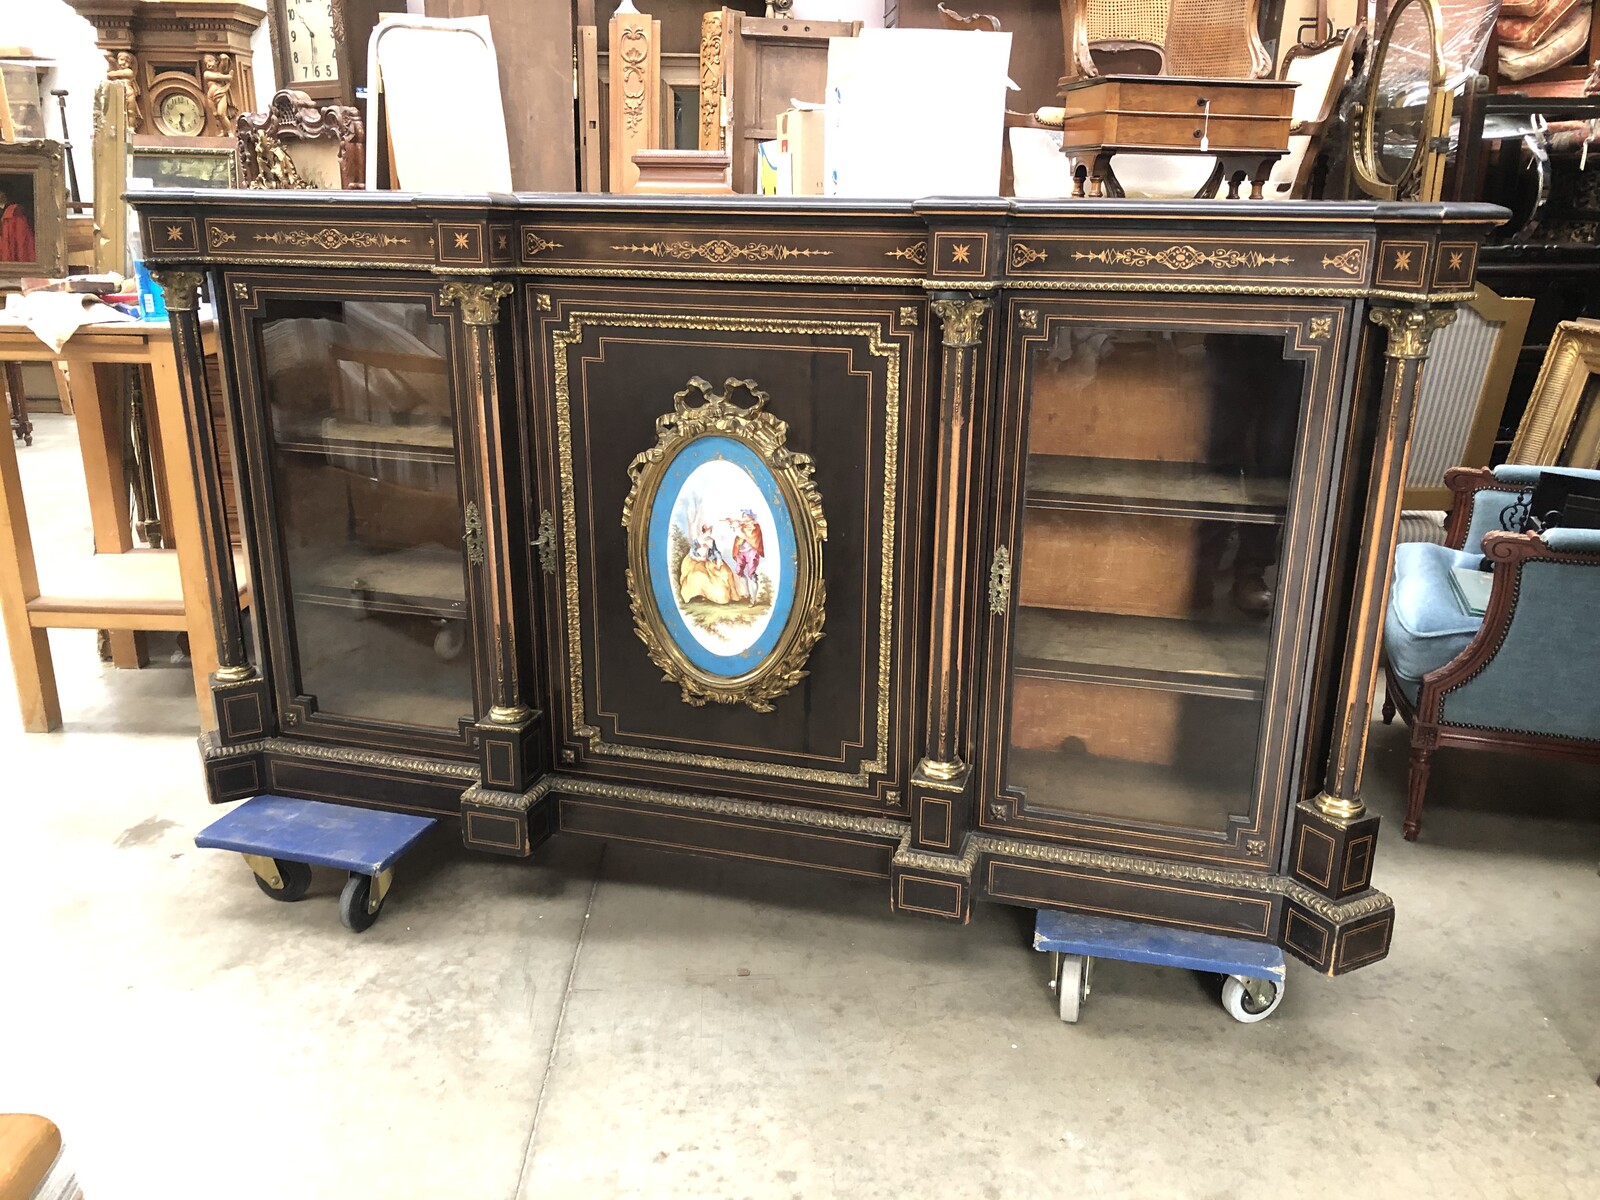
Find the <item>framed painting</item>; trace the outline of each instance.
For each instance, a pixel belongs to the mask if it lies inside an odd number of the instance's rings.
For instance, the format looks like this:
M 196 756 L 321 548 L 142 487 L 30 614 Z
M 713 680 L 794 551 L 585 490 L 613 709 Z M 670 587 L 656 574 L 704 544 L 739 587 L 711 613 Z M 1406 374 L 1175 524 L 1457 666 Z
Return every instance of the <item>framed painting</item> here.
M 132 137 L 129 180 L 145 180 L 153 187 L 162 189 L 197 188 L 229 188 L 237 186 L 236 143 L 233 137 L 173 138 L 154 135 Z
M 1564 321 L 1557 326 L 1510 451 L 1509 463 L 1600 468 L 1600 320 Z
M 0 289 L 19 289 L 23 278 L 63 276 L 66 269 L 66 203 L 65 162 L 61 143 L 47 140 L 32 140 L 0 145 Z
M 753 380 L 728 379 L 720 393 L 698 376 L 674 396 L 674 409 L 656 419 L 658 445 L 637 455 L 628 468 L 633 486 L 624 504 L 623 525 L 628 529 L 628 588 L 636 632 L 652 660 L 679 689 L 686 704 L 744 704 L 762 713 L 806 675 L 805 663 L 824 630 L 825 604 L 821 551 L 827 533 L 821 498 L 812 480 L 814 460 L 787 447 L 788 426 L 769 410 L 770 398 Z M 742 391 L 750 403 L 734 399 Z

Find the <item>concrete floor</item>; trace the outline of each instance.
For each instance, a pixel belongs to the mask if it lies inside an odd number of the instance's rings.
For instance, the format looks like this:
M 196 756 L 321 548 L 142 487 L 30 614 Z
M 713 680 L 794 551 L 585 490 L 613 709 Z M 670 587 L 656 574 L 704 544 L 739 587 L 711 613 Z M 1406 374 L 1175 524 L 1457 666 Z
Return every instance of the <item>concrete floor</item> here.
M 1406 745 L 1399 729 L 1375 728 L 1366 797 L 1385 818 L 1376 876 L 1400 908 L 1393 953 L 1385 962 L 1332 982 L 1293 964 L 1285 1005 L 1263 1025 L 1235 1025 L 1195 975 L 1104 962 L 1080 1026 L 1057 1021 L 1023 913 L 984 905 L 965 930 L 890 915 L 886 887 L 559 839 L 525 865 L 465 853 L 444 836 L 408 862 L 379 924 L 358 939 L 338 925 L 334 875 L 299 906 L 267 902 L 235 857 L 193 849 L 192 835 L 216 814 L 203 803 L 188 670 L 166 665 L 135 673 L 100 667 L 90 633 L 54 633 L 67 726 L 55 736 L 22 735 L 9 688 L 0 704 L 0 1109 L 46 1112 L 62 1125 L 90 1199 L 216 1197 L 696 1197 L 1336 1196 L 1590 1198 L 1600 1193 L 1600 772 L 1442 751 L 1422 843 L 1398 837 Z M 87 543 L 70 422 L 45 416 L 36 447 L 21 452 L 31 502 L 49 516 L 55 544 Z

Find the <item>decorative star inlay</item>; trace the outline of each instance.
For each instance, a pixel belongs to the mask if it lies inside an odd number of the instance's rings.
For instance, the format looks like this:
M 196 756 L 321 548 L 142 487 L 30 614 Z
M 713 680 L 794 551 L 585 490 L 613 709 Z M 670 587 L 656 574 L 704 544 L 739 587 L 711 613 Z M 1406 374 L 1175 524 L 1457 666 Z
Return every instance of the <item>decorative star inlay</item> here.
M 166 230 L 167 240 L 173 242 L 181 241 L 183 237 L 183 231 L 181 227 L 177 225 L 169 225 Z
M 1399 270 L 1407 270 L 1410 266 L 1412 255 L 1412 251 L 1406 250 L 1397 250 L 1394 265 L 1394 269 Z
M 496 244 L 496 249 L 502 251 L 509 249 L 508 235 L 502 232 L 497 235 Z
M 1453 270 L 1458 270 L 1463 267 L 1464 251 L 1451 251 L 1449 257 L 1449 268 Z
M 454 246 L 458 249 L 468 249 L 469 235 L 465 232 L 458 232 L 454 234 Z
M 956 244 L 952 250 L 953 263 L 960 263 L 964 264 L 969 262 L 970 248 L 970 244 Z

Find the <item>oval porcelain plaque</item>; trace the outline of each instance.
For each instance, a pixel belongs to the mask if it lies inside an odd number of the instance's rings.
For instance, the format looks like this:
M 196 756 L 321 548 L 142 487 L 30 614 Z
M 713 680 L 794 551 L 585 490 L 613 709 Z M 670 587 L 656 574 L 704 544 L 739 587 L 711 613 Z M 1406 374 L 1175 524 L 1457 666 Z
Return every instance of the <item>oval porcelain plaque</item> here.
M 746 675 L 771 653 L 793 614 L 797 562 L 793 522 L 776 478 L 749 447 L 726 436 L 701 436 L 685 443 L 666 469 L 647 518 L 651 551 L 651 588 L 668 634 L 688 659 L 705 672 L 730 678 Z
M 680 687 L 686 703 L 744 703 L 764 713 L 806 673 L 802 666 L 822 632 L 824 606 L 820 547 L 827 534 L 808 456 L 793 453 L 786 447 L 787 426 L 765 410 L 768 397 L 749 380 L 728 380 L 721 395 L 698 377 L 674 397 L 674 412 L 657 420 L 659 445 L 637 456 L 628 470 L 634 485 L 624 506 L 623 524 L 629 529 L 628 585 L 636 629 L 652 660 Z M 746 408 L 733 403 L 728 395 L 742 387 L 755 401 Z

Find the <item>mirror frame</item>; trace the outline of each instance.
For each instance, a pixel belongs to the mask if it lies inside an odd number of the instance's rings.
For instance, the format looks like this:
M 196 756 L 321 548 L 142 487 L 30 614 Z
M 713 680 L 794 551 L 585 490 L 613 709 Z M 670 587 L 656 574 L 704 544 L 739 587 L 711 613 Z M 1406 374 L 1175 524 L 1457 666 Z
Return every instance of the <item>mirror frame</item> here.
M 1388 14 L 1381 36 L 1375 45 L 1352 134 L 1351 166 L 1360 189 L 1376 199 L 1437 201 L 1440 196 L 1448 145 L 1447 141 L 1454 96 L 1445 86 L 1445 70 L 1441 41 L 1442 19 L 1437 0 L 1400 0 Z M 1396 177 L 1387 175 L 1382 166 L 1376 126 L 1378 92 L 1384 65 L 1400 18 L 1414 6 L 1420 7 L 1429 30 L 1430 52 L 1428 94 L 1424 109 L 1423 132 L 1411 161 Z

